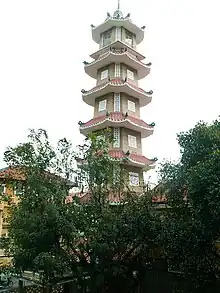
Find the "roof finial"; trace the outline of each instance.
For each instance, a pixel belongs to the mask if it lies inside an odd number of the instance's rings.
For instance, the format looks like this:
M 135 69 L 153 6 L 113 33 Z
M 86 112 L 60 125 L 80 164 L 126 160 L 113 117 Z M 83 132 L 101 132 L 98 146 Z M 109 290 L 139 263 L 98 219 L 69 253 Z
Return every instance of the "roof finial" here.
M 118 10 L 120 10 L 120 0 L 118 0 Z
M 120 9 L 120 0 L 118 0 L 118 6 L 116 11 L 114 12 L 113 17 L 115 19 L 119 19 L 117 20 L 122 19 L 123 19 L 123 15 Z

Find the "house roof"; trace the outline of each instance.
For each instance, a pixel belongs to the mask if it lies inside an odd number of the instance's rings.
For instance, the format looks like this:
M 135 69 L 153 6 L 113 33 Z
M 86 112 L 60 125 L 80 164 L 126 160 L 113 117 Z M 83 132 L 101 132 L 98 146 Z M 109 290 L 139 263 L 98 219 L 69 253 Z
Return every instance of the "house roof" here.
M 8 179 L 19 180 L 23 180 L 21 181 L 25 180 L 25 179 L 24 175 L 20 169 L 21 168 L 15 167 L 6 167 L 1 169 L 0 170 L 0 179 Z

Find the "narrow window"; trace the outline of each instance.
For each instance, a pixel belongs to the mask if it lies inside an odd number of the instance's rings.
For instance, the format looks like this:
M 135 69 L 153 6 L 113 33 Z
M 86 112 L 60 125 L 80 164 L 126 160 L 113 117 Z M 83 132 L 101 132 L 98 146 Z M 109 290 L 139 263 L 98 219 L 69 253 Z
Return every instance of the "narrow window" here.
M 113 147 L 116 148 L 120 148 L 120 128 L 114 128 L 113 132 L 114 140 Z
M 120 112 L 120 93 L 115 93 L 114 96 L 114 112 Z
M 121 38 L 121 27 L 116 27 L 116 40 L 119 40 L 120 42 Z
M 115 77 L 120 77 L 121 75 L 120 68 L 120 64 L 115 64 Z

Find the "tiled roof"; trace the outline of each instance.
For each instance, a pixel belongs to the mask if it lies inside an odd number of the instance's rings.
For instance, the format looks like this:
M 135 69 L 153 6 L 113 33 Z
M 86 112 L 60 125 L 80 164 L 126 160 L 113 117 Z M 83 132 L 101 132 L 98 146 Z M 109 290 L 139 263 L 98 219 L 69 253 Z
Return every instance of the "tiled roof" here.
M 133 162 L 138 163 L 142 165 L 151 165 L 155 162 L 154 161 L 147 158 L 145 156 L 139 155 L 132 153 L 130 155 L 126 155 L 123 151 L 119 150 L 111 150 L 109 153 L 112 158 L 117 159 L 128 158 L 128 160 L 133 161 Z
M 85 128 L 90 127 L 95 125 L 100 124 L 107 120 L 110 121 L 116 122 L 120 122 L 127 121 L 133 124 L 135 124 L 141 127 L 145 128 L 149 128 L 153 130 L 153 126 L 148 125 L 147 123 L 140 119 L 130 115 L 126 116 L 123 113 L 119 112 L 111 112 L 113 113 L 109 113 L 109 116 L 105 115 L 99 116 L 92 119 L 82 125 L 81 124 L 81 128 Z
M 145 59 L 145 56 L 144 56 L 139 52 L 134 49 L 134 48 L 131 47 L 126 43 L 118 40 L 101 48 L 97 51 L 89 56 L 94 59 L 98 58 L 95 56 L 101 56 L 105 54 L 106 52 L 107 54 L 112 46 L 112 48 L 116 47 L 116 49 L 123 48 L 121 47 L 128 48 L 128 50 L 132 52 L 131 54 L 135 56 L 138 56 L 138 59 L 141 60 Z M 106 51 L 107 49 L 107 53 Z
M 87 192 L 82 193 L 78 192 L 71 192 L 73 193 L 69 193 L 68 197 L 66 199 L 66 203 L 70 203 L 72 202 L 74 197 L 76 197 L 83 203 L 89 201 L 91 198 L 91 193 Z M 109 194 L 108 198 L 108 202 L 111 204 L 117 204 L 123 201 L 123 194 L 116 194 L 110 191 Z M 137 196 L 139 196 L 143 193 L 137 193 L 136 192 Z
M 121 78 L 116 78 L 118 79 L 112 79 L 108 81 L 98 85 L 91 89 L 91 90 L 83 92 L 83 95 L 87 95 L 102 89 L 109 85 L 117 86 L 121 86 L 126 85 L 134 90 L 139 92 L 145 95 L 150 96 L 151 96 L 151 93 L 147 92 L 141 88 L 138 87 L 128 81 L 126 81 Z
M 87 64 L 85 64 L 85 66 L 89 66 L 94 64 L 98 62 L 103 59 L 104 59 L 111 54 L 116 55 L 127 55 L 127 56 L 141 65 L 147 67 L 147 68 L 151 67 L 149 65 L 144 63 L 138 59 L 135 55 L 130 53 L 130 52 L 123 50 L 119 50 L 119 49 L 114 50 L 114 51 L 110 49 L 110 50 L 100 55 L 99 55 L 98 59 L 95 60 Z
M 3 179 L 8 179 L 21 180 L 25 180 L 24 174 L 22 174 L 21 170 L 19 168 L 13 167 L 5 167 L 7 168 L 0 169 L 0 178 Z

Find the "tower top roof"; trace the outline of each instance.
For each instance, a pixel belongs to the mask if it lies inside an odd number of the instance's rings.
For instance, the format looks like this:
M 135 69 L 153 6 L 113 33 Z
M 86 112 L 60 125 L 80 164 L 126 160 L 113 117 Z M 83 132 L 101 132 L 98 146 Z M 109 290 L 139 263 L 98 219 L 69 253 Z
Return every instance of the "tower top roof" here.
M 116 10 L 113 15 L 113 18 L 116 19 L 123 19 L 123 14 L 121 10 L 120 9 L 120 0 L 118 0 L 118 6 Z

